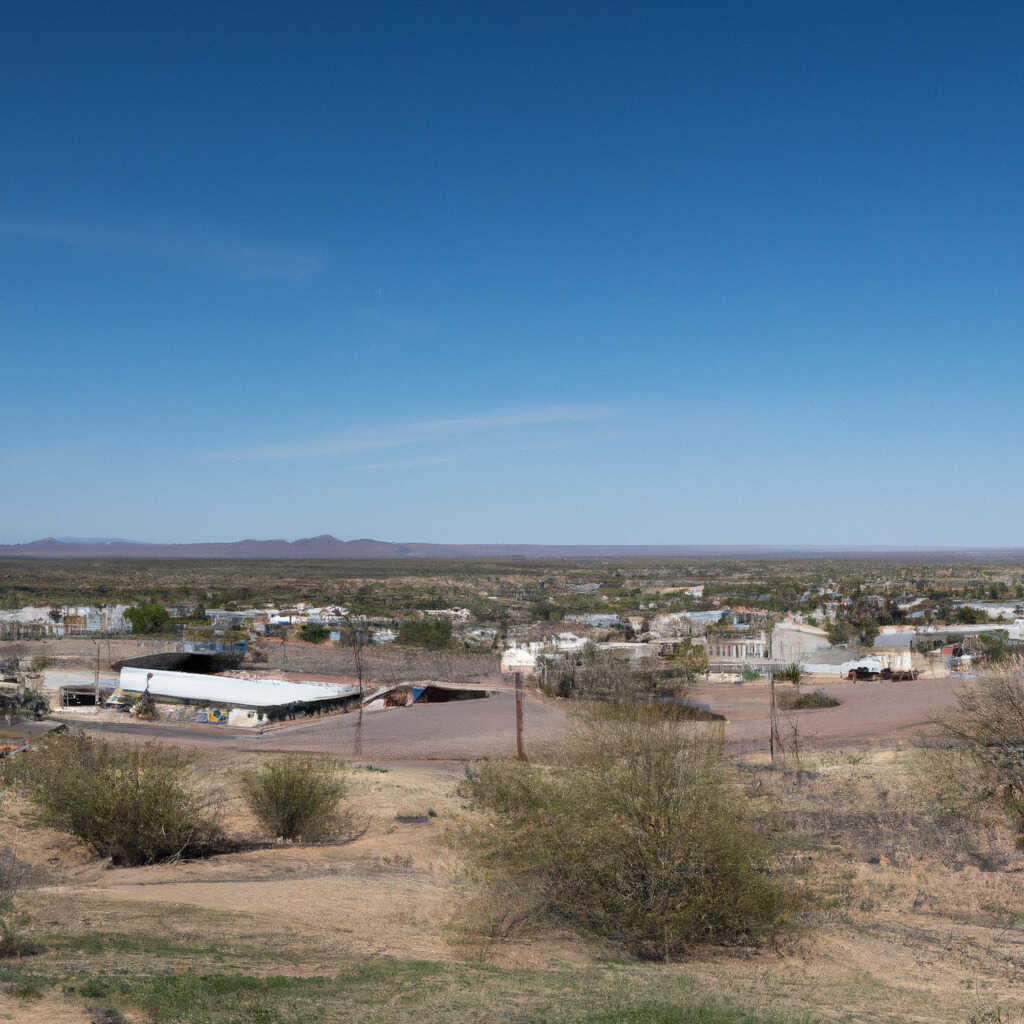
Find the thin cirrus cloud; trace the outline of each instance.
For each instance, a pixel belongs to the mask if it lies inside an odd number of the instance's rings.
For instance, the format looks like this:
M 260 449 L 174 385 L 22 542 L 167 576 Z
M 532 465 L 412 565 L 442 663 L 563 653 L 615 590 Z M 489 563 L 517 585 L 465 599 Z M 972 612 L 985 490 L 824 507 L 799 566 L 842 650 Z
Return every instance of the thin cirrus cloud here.
M 46 242 L 65 247 L 144 256 L 192 266 L 210 267 L 254 278 L 298 281 L 319 271 L 323 265 L 318 257 L 274 245 L 247 241 L 230 236 L 221 231 L 179 227 L 130 226 L 62 221 L 33 221 L 0 219 L 0 235 L 29 241 Z
M 419 468 L 451 463 L 452 457 L 432 457 L 416 459 L 404 459 L 361 464 L 347 467 L 354 470 L 386 470 Z
M 206 458 L 215 461 L 257 461 L 284 460 L 352 454 L 377 450 L 401 448 L 418 444 L 466 438 L 500 430 L 560 423 L 567 424 L 593 421 L 608 418 L 614 411 L 604 406 L 559 405 L 509 412 L 420 421 L 374 430 L 349 430 L 328 438 L 323 437 L 209 453 Z M 360 468 L 383 468 L 383 463 L 372 463 Z

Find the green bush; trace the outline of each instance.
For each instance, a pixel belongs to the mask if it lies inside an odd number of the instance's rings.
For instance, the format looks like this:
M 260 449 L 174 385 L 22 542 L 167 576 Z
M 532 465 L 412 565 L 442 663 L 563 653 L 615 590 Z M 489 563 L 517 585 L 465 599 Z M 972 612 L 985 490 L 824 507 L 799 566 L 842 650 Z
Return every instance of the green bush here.
M 826 694 L 821 690 L 816 690 L 809 693 L 798 694 L 791 691 L 778 694 L 777 703 L 782 710 L 797 710 L 831 708 L 839 706 L 841 702 L 837 699 Z
M 242 780 L 243 793 L 250 809 L 272 836 L 308 842 L 321 842 L 352 832 L 353 820 L 351 813 L 343 810 L 341 804 L 346 792 L 346 786 L 333 763 L 318 758 L 299 756 L 283 756 L 269 762 L 260 771 L 246 773 Z
M 405 645 L 418 646 L 436 650 L 444 649 L 451 646 L 452 636 L 452 623 L 447 619 L 439 619 L 424 617 L 403 620 L 399 628 L 398 643 Z
M 462 836 L 469 852 L 484 869 L 491 885 L 512 893 L 521 888 L 543 915 L 558 918 L 619 942 L 639 956 L 669 958 L 699 944 L 754 944 L 772 938 L 789 920 L 797 902 L 794 890 L 771 873 L 773 851 L 765 834 L 752 820 L 722 761 L 722 738 L 704 726 L 680 726 L 650 708 L 618 708 L 613 715 L 592 713 L 556 768 L 533 767 L 514 762 L 490 762 L 469 776 L 475 803 L 490 812 L 484 825 L 470 828 Z
M 158 633 L 167 629 L 170 624 L 170 617 L 165 607 L 155 603 L 144 603 L 127 610 L 124 615 L 132 624 L 133 634 L 147 634 Z
M 218 795 L 202 791 L 183 751 L 151 744 L 122 747 L 80 734 L 51 735 L 30 752 L 9 761 L 4 779 L 24 793 L 38 808 L 44 823 L 82 839 L 98 854 L 122 865 L 147 864 L 179 857 L 200 856 L 226 848 L 226 842 L 217 821 Z
M 142 720 L 156 720 L 158 716 L 158 712 L 155 700 L 147 689 L 134 703 L 131 710 L 133 715 Z
M 799 663 L 793 662 L 783 667 L 782 669 L 775 672 L 775 679 L 778 681 L 788 681 L 795 685 L 799 684 L 803 675 L 803 668 Z
M 316 624 L 307 624 L 302 626 L 299 632 L 299 638 L 304 641 L 317 644 L 325 642 L 328 638 L 330 634 L 328 629 L 322 625 Z

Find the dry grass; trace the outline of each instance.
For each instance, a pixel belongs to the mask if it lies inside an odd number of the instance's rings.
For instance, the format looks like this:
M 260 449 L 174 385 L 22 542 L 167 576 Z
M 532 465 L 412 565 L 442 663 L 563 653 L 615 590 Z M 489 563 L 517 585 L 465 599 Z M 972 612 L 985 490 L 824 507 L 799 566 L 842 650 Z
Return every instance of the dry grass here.
M 988 1022 L 1019 1020 L 1024 1012 L 1024 867 L 1006 826 L 980 820 L 981 833 L 950 837 L 941 819 L 929 819 L 931 763 L 920 753 L 881 752 L 870 755 L 837 753 L 804 762 L 802 772 L 770 772 L 765 764 L 749 764 L 742 783 L 754 805 L 775 803 L 797 845 L 792 868 L 814 898 L 808 932 L 773 949 L 741 953 L 699 948 L 681 965 L 634 964 L 600 943 L 548 925 L 526 936 L 501 929 L 468 945 L 451 941 L 479 887 L 446 841 L 446 830 L 473 815 L 458 794 L 462 766 L 394 766 L 387 773 L 354 768 L 350 775 L 351 805 L 369 821 L 366 833 L 349 845 L 269 847 L 200 861 L 135 868 L 106 868 L 80 845 L 46 828 L 32 827 L 17 802 L 10 810 L 15 854 L 45 874 L 20 898 L 34 920 L 29 934 L 48 948 L 18 969 L 40 978 L 43 997 L 19 999 L 0 975 L 0 1013 L 18 1021 L 88 1021 L 78 1010 L 90 1001 L 80 994 L 62 995 L 62 987 L 84 977 L 144 977 L 163 971 L 334 979 L 341 964 L 390 964 L 394 983 L 373 982 L 374 1002 L 345 1007 L 324 989 L 322 1009 L 310 1020 L 591 1020 L 626 1003 L 685 1004 L 727 996 L 737 1006 L 786 1020 Z M 196 761 L 201 775 L 217 782 L 264 762 L 259 755 L 224 754 Z M 224 824 L 234 835 L 260 830 L 242 798 L 229 788 Z M 395 815 L 432 810 L 425 824 L 402 824 Z

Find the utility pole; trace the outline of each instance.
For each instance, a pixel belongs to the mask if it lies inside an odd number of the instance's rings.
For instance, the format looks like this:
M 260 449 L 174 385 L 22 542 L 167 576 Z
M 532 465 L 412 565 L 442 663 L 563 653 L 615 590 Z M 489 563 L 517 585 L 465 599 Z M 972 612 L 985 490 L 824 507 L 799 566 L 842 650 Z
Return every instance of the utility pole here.
M 516 747 L 517 758 L 523 762 L 527 761 L 523 740 L 523 692 L 522 673 L 517 671 L 514 675 L 515 715 Z
M 781 754 L 781 747 L 778 729 L 778 724 L 775 693 L 774 667 L 770 672 L 770 747 L 771 761 L 773 769 L 776 763 L 776 757 L 777 751 Z
M 363 648 L 364 636 L 360 624 L 350 620 L 350 638 L 352 643 L 354 661 L 358 679 L 359 695 L 358 715 L 356 724 L 354 740 L 354 757 L 362 758 L 363 748 L 363 719 L 365 694 L 364 690 L 363 669 Z
M 96 640 L 96 661 L 94 679 L 94 689 L 95 693 L 94 700 L 95 705 L 98 709 L 100 705 L 100 641 Z

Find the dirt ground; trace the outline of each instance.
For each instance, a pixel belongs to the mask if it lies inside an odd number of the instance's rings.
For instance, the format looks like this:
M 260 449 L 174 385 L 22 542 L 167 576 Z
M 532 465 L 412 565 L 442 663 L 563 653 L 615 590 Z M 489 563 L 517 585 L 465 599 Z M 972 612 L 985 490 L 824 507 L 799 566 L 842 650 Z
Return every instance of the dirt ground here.
M 570 976 L 584 991 L 637 993 L 636 998 L 677 998 L 680 990 L 786 1020 L 999 1024 L 1024 1021 L 1024 856 L 1005 834 L 963 839 L 919 792 L 927 757 L 912 742 L 953 699 L 959 680 L 923 679 L 902 683 L 811 682 L 802 689 L 822 689 L 842 702 L 837 708 L 781 714 L 783 734 L 796 722 L 801 756 L 767 771 L 768 686 L 756 683 L 699 687 L 693 695 L 727 717 L 727 740 L 740 765 L 738 780 L 759 807 L 776 808 L 793 845 L 786 867 L 813 896 L 802 928 L 771 950 L 697 950 L 680 965 L 633 963 L 618 949 L 552 925 L 526 932 L 493 928 L 471 911 L 481 882 L 452 839 L 473 812 L 460 791 L 468 760 L 514 753 L 514 698 L 505 690 L 481 699 L 364 714 L 361 755 L 356 754 L 356 714 L 298 723 L 260 737 L 201 727 L 95 722 L 89 728 L 109 738 L 137 741 L 155 736 L 191 747 L 201 780 L 226 790 L 225 825 L 232 835 L 253 840 L 253 849 L 208 859 L 131 869 L 111 867 L 67 835 L 34 824 L 29 808 L 15 799 L 5 805 L 0 840 L 37 873 L 24 903 L 32 912 L 31 932 L 53 951 L 34 959 L 61 976 L 128 969 L 196 970 L 329 977 L 341 963 L 426 963 L 451 972 L 476 963 L 507 973 L 506 985 L 524 985 L 524 1020 L 548 1019 L 529 1001 L 551 999 Z M 322 752 L 348 762 L 350 797 L 360 833 L 349 842 L 316 846 L 269 843 L 239 797 L 238 774 L 278 752 Z M 0 984 L 0 1022 L 87 1024 L 102 1020 L 75 991 L 55 985 L 29 999 Z M 527 752 L 537 755 L 566 735 L 572 722 L 564 704 L 530 692 L 525 715 Z M 116 951 L 137 941 L 143 950 L 169 941 L 168 950 L 142 958 Z M 475 1011 L 474 1020 L 504 1020 L 500 997 L 493 1009 Z
M 791 867 L 816 896 L 805 928 L 775 949 L 743 951 L 699 950 L 679 966 L 632 964 L 620 952 L 556 927 L 524 935 L 465 935 L 465 914 L 478 885 L 450 837 L 471 811 L 459 791 L 465 767 L 458 764 L 391 764 L 386 770 L 350 769 L 351 798 L 363 831 L 350 843 L 314 847 L 278 844 L 205 860 L 130 869 L 109 867 L 67 836 L 33 825 L 28 809 L 15 801 L 5 819 L 4 841 L 44 875 L 28 899 L 39 936 L 153 935 L 224 943 L 228 965 L 236 943 L 265 943 L 265 966 L 246 969 L 317 976 L 352 958 L 396 958 L 456 965 L 471 960 L 526 974 L 539 987 L 549 972 L 607 970 L 600 965 L 614 963 L 619 985 L 641 991 L 684 976 L 699 995 L 726 996 L 736 1005 L 793 1018 L 857 1021 L 982 1022 L 1018 1020 L 1024 1006 L 1024 862 L 1013 853 L 986 870 L 942 853 L 930 834 L 905 828 L 918 812 L 908 793 L 912 753 L 880 750 L 872 754 L 836 751 L 802 762 L 801 772 L 765 773 L 749 764 L 750 792 L 779 799 L 792 815 L 792 828 L 804 841 Z M 237 835 L 258 833 L 230 780 L 263 756 L 232 750 L 196 753 L 200 772 L 230 790 L 225 823 Z M 79 1001 L 50 990 L 40 1002 L 0 993 L 0 1020 L 78 1024 L 94 1020 Z M 106 969 L 124 959 L 101 950 L 91 955 L 89 970 Z M 164 962 L 171 969 L 195 965 L 189 958 Z M 426 817 L 421 823 L 403 823 L 397 816 Z
M 800 742 L 808 749 L 820 750 L 838 747 L 874 748 L 913 740 L 928 729 L 935 716 L 953 706 L 957 689 L 963 685 L 963 680 L 949 677 L 901 681 L 851 682 L 812 677 L 799 688 L 804 693 L 819 689 L 841 702 L 839 707 L 795 712 L 781 712 L 783 731 L 798 726 Z M 765 682 L 697 686 L 692 693 L 693 699 L 709 704 L 714 711 L 725 715 L 728 720 L 726 734 L 730 751 L 738 755 L 767 749 L 769 726 L 769 684 Z M 794 690 L 790 683 L 776 683 L 776 693 Z
M 245 751 L 318 752 L 341 758 L 389 761 L 462 760 L 483 757 L 512 756 L 515 752 L 513 695 L 505 688 L 483 699 L 393 709 L 363 714 L 361 742 L 357 742 L 358 715 L 352 714 L 294 722 L 261 735 L 229 731 L 217 726 L 147 724 L 128 721 L 122 716 L 63 716 L 87 729 L 110 738 L 159 739 L 201 748 Z M 803 692 L 820 689 L 842 702 L 835 708 L 780 713 L 782 731 L 808 751 L 841 748 L 872 749 L 914 740 L 928 729 L 935 715 L 951 707 L 961 680 L 946 677 L 902 682 L 811 681 L 802 686 Z M 769 728 L 769 688 L 767 683 L 698 685 L 691 696 L 727 718 L 726 737 L 729 752 L 738 756 L 767 751 Z M 571 727 L 570 705 L 527 689 L 524 718 L 526 752 L 541 751 L 565 736 Z M 776 684 L 778 692 L 792 690 L 791 684 Z

